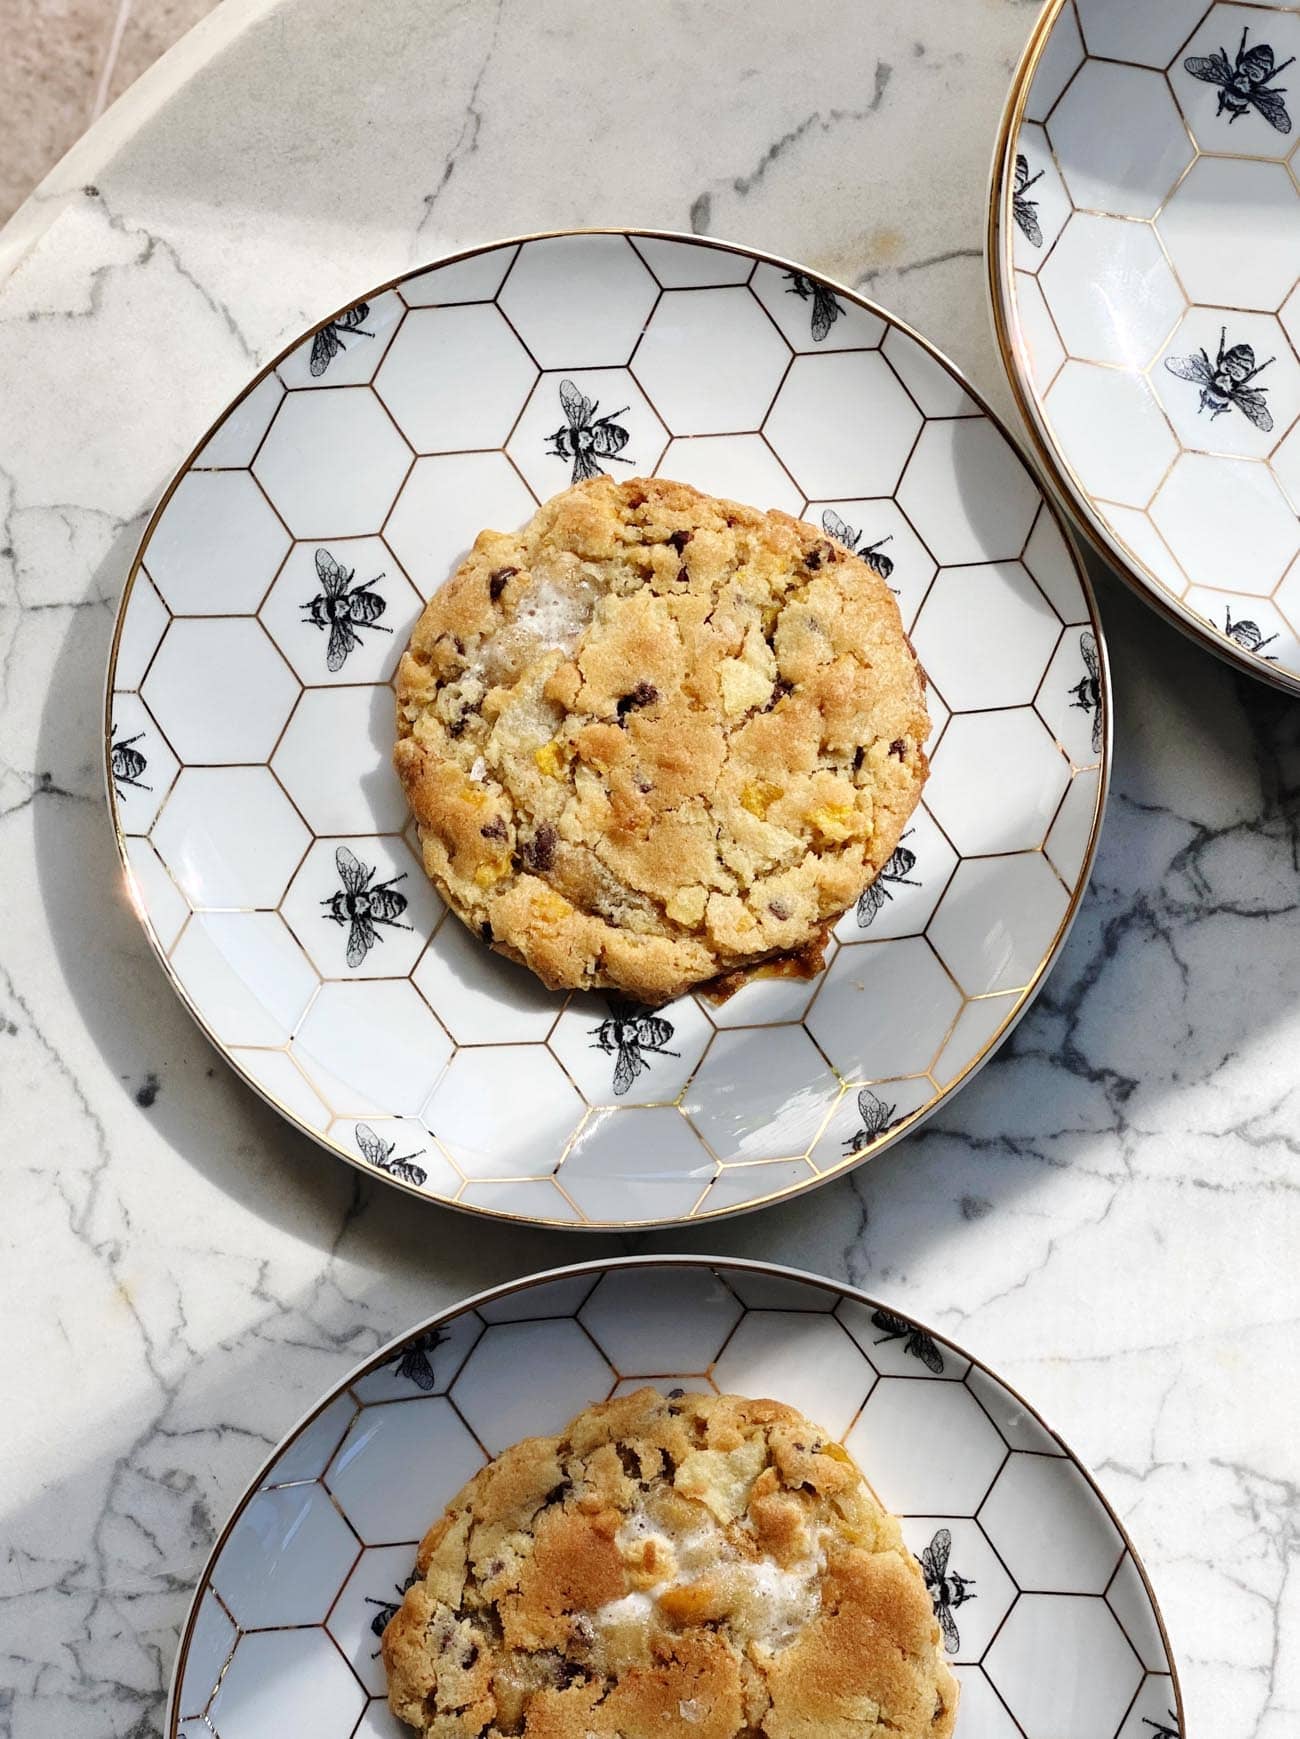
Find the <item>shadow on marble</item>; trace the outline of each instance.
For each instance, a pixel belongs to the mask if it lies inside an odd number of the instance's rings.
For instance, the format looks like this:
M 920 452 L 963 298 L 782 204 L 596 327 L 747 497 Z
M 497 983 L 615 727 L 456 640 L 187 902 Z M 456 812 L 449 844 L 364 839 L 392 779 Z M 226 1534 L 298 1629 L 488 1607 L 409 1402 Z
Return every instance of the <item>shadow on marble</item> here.
M 1235 1052 L 1291 1013 L 1288 962 L 1269 972 L 1268 912 L 1232 912 L 1233 868 L 1216 854 L 1261 844 L 1275 865 L 1278 903 L 1294 908 L 1295 849 L 1300 833 L 1300 708 L 1228 671 L 1160 623 L 1109 579 L 1101 582 L 1119 693 L 1119 767 L 1092 892 L 1045 992 L 1002 1052 L 925 1128 L 847 1179 L 779 1208 L 728 1222 L 634 1238 L 546 1233 L 426 1209 L 329 1159 L 232 1078 L 170 990 L 123 895 L 111 833 L 100 797 L 33 804 L 37 862 L 62 974 L 123 1093 L 187 1166 L 260 1218 L 327 1256 L 306 1285 L 264 1268 L 257 1246 L 222 1256 L 210 1288 L 194 1287 L 186 1302 L 211 1318 L 178 1322 L 110 1411 L 89 1421 L 76 1487 L 48 1491 L 9 1520 L 15 1537 L 50 1542 L 42 1565 L 85 1610 L 85 1648 L 115 1662 L 115 1731 L 153 1731 L 189 1592 L 225 1513 L 280 1435 L 355 1362 L 440 1303 L 514 1273 L 636 1249 L 748 1255 L 829 1270 L 909 1309 L 978 1351 L 989 1343 L 982 1321 L 1021 1310 L 1019 1292 L 1067 1238 L 1085 1239 L 1134 1179 L 1140 1130 L 1152 1235 L 1171 1190 L 1232 1184 L 1188 1177 L 1179 1136 L 1233 1119 L 1232 1095 L 1215 1087 Z M 56 787 L 92 788 L 99 754 L 98 707 L 113 610 L 104 604 L 73 612 L 42 719 L 39 759 Z M 1042 1313 L 1017 1321 L 1015 1340 L 1049 1418 L 1063 1323 Z M 126 529 L 96 577 L 92 600 L 116 593 L 140 527 Z M 218 1321 L 232 1285 L 245 1285 L 252 1304 L 224 1335 Z M 181 1219 L 153 1284 L 190 1248 Z M 1223 1145 L 1224 1167 L 1252 1164 L 1249 1143 Z M 130 1138 L 116 1122 L 113 1165 L 130 1165 Z M 1068 1199 L 1049 1187 L 1061 1170 L 1073 1173 Z M 1256 767 L 1247 786 L 1213 773 Z M 117 1649 L 128 1634 L 136 1655 L 119 1667 Z M 1087 1296 L 1075 1293 L 1061 1309 L 1087 1312 Z M 105 1585 L 103 1564 L 129 1563 Z M 1208 927 L 1212 963 L 1196 955 Z M 106 1234 L 130 1241 L 130 1220 Z M 178 1205 L 192 1198 L 178 1177 Z

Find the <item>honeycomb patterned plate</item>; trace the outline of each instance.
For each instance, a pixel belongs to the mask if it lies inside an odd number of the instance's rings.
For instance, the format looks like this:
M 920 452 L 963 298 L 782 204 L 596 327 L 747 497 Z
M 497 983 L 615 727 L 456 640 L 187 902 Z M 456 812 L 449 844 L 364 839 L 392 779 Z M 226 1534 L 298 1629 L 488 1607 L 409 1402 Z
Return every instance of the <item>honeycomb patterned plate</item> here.
M 1040 983 L 1077 906 L 1097 836 L 1109 757 L 1105 657 L 1097 615 L 1056 517 L 1004 432 L 936 353 L 878 310 L 785 264 L 717 244 L 638 234 L 584 232 L 497 245 L 407 277 L 337 315 L 261 374 L 178 475 L 147 531 L 119 614 L 105 721 L 111 804 L 133 896 L 174 985 L 234 1067 L 293 1122 L 338 1154 L 422 1196 L 520 1220 L 581 1225 L 653 1223 L 735 1211 L 812 1186 L 868 1156 L 935 1108 L 998 1044 Z M 404 798 L 391 765 L 394 667 L 416 616 L 483 526 L 514 528 L 586 466 L 666 475 L 810 519 L 865 551 L 888 578 L 931 679 L 933 777 L 909 830 L 877 884 L 839 924 L 827 971 L 814 981 L 757 980 L 720 1008 L 687 996 L 654 1018 L 590 995 L 564 999 L 487 949 L 444 909 L 422 874 Z
M 1089 1475 L 1029 1406 L 968 1354 L 849 1287 L 767 1265 L 676 1256 L 593 1263 L 514 1283 L 447 1311 L 376 1354 L 316 1407 L 276 1451 L 234 1512 L 205 1568 L 182 1637 L 166 1733 L 169 1739 L 396 1738 L 407 1731 L 388 1713 L 378 1638 L 412 1571 L 416 1541 L 482 1461 L 526 1435 L 555 1431 L 591 1402 L 646 1386 L 770 1396 L 798 1408 L 847 1444 L 925 1565 L 948 1654 L 961 1684 L 960 1739 L 1180 1739 L 1180 1691 L 1154 1596 L 1131 1544 Z
M 989 255 L 999 335 L 1008 369 L 1048 467 L 1105 550 L 1164 612 L 1219 654 L 1293 692 L 1300 692 L 1300 151 L 1300 78 L 1287 73 L 1300 52 L 1300 11 L 1293 5 L 1214 3 L 1203 0 L 1058 0 L 1047 6 L 1013 84 L 995 175 Z

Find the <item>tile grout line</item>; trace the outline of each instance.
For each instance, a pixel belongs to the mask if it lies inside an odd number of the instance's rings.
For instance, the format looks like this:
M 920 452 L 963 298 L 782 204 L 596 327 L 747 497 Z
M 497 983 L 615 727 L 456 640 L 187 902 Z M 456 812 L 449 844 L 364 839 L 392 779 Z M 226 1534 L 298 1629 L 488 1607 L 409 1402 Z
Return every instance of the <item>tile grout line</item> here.
M 108 105 L 107 97 L 117 62 L 121 45 L 132 10 L 132 0 L 120 0 L 112 31 L 103 58 L 86 126 L 93 124 L 103 113 Z

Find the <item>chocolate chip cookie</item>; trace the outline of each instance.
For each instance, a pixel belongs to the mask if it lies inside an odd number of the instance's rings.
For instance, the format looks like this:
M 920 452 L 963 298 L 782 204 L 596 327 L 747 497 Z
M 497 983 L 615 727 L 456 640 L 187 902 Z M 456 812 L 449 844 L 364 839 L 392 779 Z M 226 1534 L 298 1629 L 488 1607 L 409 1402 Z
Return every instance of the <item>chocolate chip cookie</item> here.
M 847 1453 L 794 1410 L 776 1402 L 706 1394 L 666 1398 L 645 1390 L 589 1408 L 559 1436 L 525 1440 L 494 1459 L 455 1498 L 418 1548 L 416 1579 L 382 1637 L 391 1709 L 402 1720 L 435 1739 L 663 1739 L 949 1739 L 959 1695 L 920 1569 Z
M 887 584 L 866 562 L 803 521 L 718 500 L 669 480 L 595 478 L 552 498 L 520 533 L 481 532 L 468 559 L 424 609 L 398 671 L 396 766 L 419 826 L 425 869 L 449 905 L 485 942 L 529 967 L 552 989 L 606 987 L 655 1006 L 700 983 L 817 951 L 832 924 L 889 860 L 926 780 L 924 680 Z

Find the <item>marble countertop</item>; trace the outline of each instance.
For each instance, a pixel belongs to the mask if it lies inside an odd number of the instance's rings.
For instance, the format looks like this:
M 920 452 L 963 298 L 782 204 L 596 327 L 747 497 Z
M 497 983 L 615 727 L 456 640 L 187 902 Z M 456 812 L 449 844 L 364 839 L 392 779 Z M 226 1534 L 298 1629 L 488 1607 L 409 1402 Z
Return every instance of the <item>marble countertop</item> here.
M 0 1387 L 10 1400 L 0 1478 L 4 1523 L 0 1735 L 142 1736 L 158 1732 L 179 1622 L 216 1528 L 275 1439 L 359 1357 L 436 1305 L 515 1273 L 631 1248 L 763 1256 L 853 1279 L 970 1345 L 1030 1396 L 1096 1470 L 1154 1577 L 1182 1672 L 1191 1734 L 1282 1739 L 1300 1723 L 1300 1527 L 1296 1330 L 1300 1309 L 1296 964 L 1300 930 L 1300 709 L 1210 661 L 1103 575 L 1098 582 L 1116 672 L 1118 749 L 1112 797 L 1091 893 L 1046 992 L 1000 1056 L 927 1127 L 851 1178 L 778 1210 L 706 1228 L 628 1239 L 539 1233 L 428 1211 L 322 1156 L 235 1081 L 170 992 L 122 893 L 103 796 L 97 726 L 113 611 L 143 521 L 175 464 L 255 367 L 312 318 L 414 262 L 498 235 L 573 224 L 628 223 L 711 232 L 797 257 L 864 288 L 937 339 L 1001 408 L 1008 405 L 987 320 L 980 253 L 988 158 L 1010 72 L 1037 11 L 1023 0 L 656 1 L 634 8 L 520 0 L 227 0 L 83 140 L 0 236 L 0 1108 L 6 1158 Z

